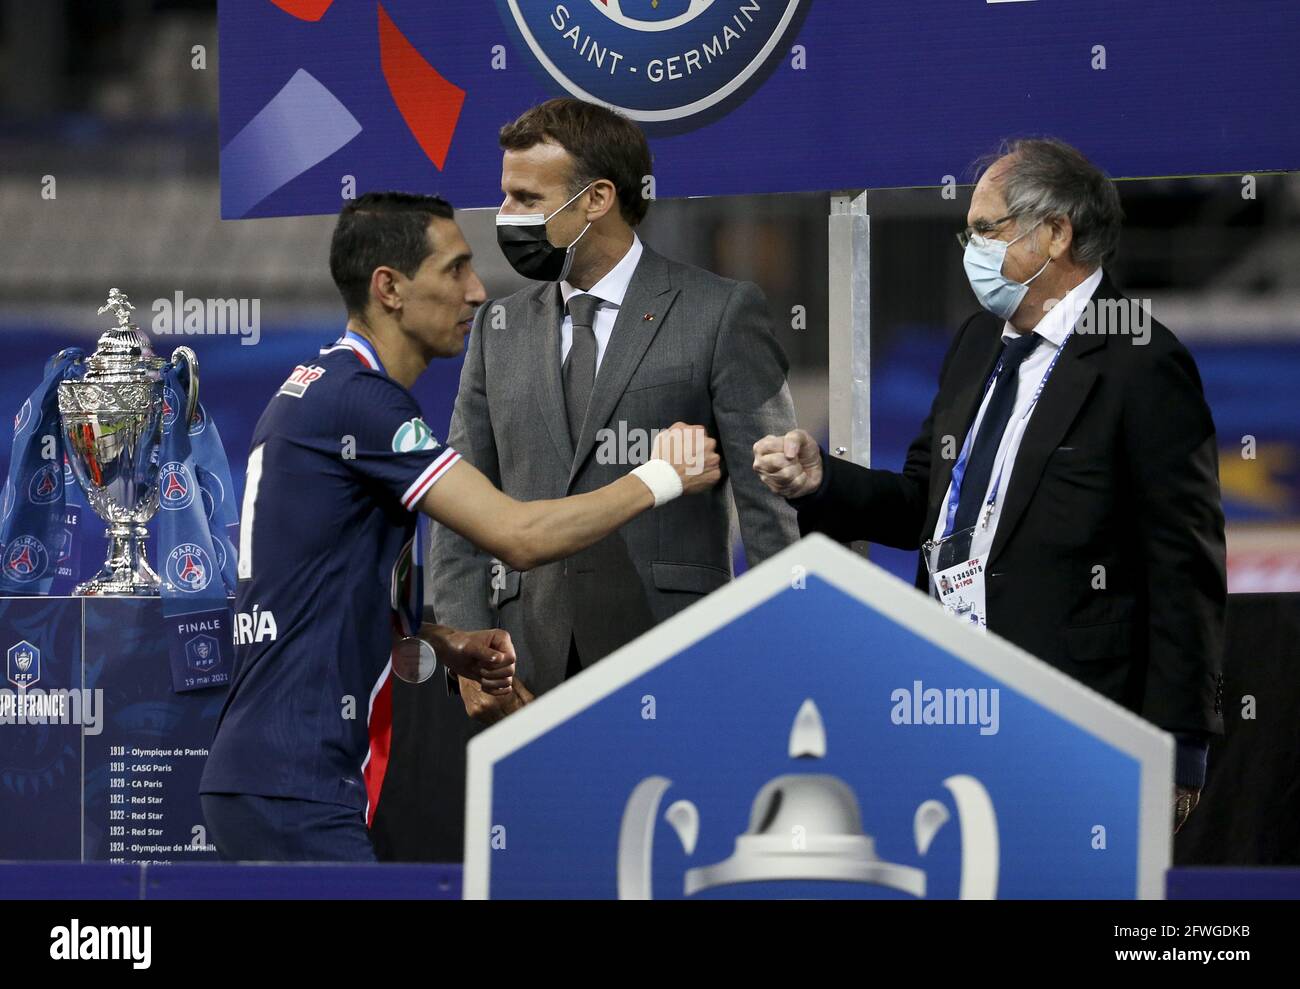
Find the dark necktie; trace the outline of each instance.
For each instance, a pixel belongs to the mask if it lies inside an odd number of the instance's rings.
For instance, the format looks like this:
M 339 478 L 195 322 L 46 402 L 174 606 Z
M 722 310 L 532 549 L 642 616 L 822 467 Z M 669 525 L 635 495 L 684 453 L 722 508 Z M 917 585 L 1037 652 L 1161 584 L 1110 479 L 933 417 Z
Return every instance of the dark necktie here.
M 589 294 L 578 294 L 570 298 L 567 307 L 572 320 L 572 340 L 571 347 L 563 368 L 563 377 L 566 407 L 570 436 L 575 445 L 578 443 L 596 375 L 597 363 L 597 344 L 593 327 L 595 314 L 602 300 Z
M 992 394 L 973 444 L 962 480 L 959 502 L 953 526 L 954 533 L 975 525 L 986 496 L 997 452 L 1014 408 L 1018 382 L 1018 371 L 1020 366 L 1043 338 L 1031 332 L 1009 341 L 1004 345 L 1001 364 Z

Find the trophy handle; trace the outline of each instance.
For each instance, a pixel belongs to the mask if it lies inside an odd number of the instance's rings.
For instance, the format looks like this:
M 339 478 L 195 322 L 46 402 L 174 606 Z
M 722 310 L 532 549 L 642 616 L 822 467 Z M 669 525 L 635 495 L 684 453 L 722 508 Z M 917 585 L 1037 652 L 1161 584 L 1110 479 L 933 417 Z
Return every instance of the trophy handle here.
M 189 382 L 185 421 L 187 425 L 192 422 L 199 403 L 199 364 L 195 352 L 190 348 L 182 346 L 177 348 L 172 355 L 171 360 L 174 365 L 184 362 L 188 375 Z

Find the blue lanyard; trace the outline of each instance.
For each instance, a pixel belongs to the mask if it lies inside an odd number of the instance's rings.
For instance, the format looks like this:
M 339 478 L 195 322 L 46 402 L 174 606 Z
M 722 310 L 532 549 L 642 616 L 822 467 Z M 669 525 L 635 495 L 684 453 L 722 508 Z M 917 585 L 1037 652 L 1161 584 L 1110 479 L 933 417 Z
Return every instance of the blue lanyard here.
M 974 422 L 967 434 L 957 461 L 953 469 L 943 538 L 951 536 L 955 520 L 965 471 L 975 432 Z M 990 488 L 980 520 L 980 527 L 988 527 L 995 505 L 1011 444 L 1007 444 L 997 465 L 996 473 Z M 1074 331 L 1070 329 L 1045 371 L 1025 412 L 1020 421 L 1026 420 L 1033 411 L 1054 368 Z M 1001 370 L 1005 357 L 1000 360 L 986 383 L 984 391 L 985 396 Z

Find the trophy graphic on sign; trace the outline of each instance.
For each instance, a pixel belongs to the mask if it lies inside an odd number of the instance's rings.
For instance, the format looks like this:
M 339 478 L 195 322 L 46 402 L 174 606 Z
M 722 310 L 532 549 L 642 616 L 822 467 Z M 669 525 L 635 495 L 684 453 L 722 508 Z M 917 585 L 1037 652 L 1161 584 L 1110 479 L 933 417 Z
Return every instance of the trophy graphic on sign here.
M 884 861 L 877 856 L 874 839 L 864 832 L 860 808 L 853 790 L 842 779 L 825 773 L 787 773 L 768 781 L 754 798 L 748 831 L 736 838 L 734 854 L 720 862 L 687 870 L 682 888 L 686 896 L 739 883 L 783 881 L 829 881 L 877 885 L 922 898 L 927 894 L 927 873 L 915 866 Z M 996 814 L 984 785 L 970 775 L 956 775 L 942 781 L 957 805 L 962 860 L 959 898 L 988 899 L 996 897 L 999 849 Z M 617 868 L 619 899 L 649 899 L 653 893 L 652 845 L 661 801 L 672 782 L 661 776 L 649 776 L 635 787 L 625 806 L 621 825 Z M 807 698 L 798 711 L 789 738 L 789 754 L 793 759 L 813 760 L 825 757 L 826 735 L 816 703 Z M 924 857 L 938 831 L 951 818 L 946 805 L 932 798 L 916 807 L 913 828 L 918 854 Z M 691 801 L 677 800 L 663 812 L 688 856 L 694 853 L 699 834 L 699 811 Z
M 85 375 L 59 384 L 58 398 L 68 462 L 91 507 L 108 525 L 109 553 L 103 568 L 94 578 L 75 587 L 76 595 L 159 595 L 161 579 L 146 560 L 147 525 L 159 509 L 159 451 L 165 414 L 173 414 L 186 429 L 198 406 L 198 358 L 188 346 L 175 349 L 171 363 L 183 362 L 188 371 L 189 390 L 183 410 L 170 408 L 162 375 L 167 363 L 155 355 L 147 337 L 129 321 L 133 306 L 116 287 L 99 313 L 113 312 L 118 324 L 102 333 L 95 352 L 85 362 Z

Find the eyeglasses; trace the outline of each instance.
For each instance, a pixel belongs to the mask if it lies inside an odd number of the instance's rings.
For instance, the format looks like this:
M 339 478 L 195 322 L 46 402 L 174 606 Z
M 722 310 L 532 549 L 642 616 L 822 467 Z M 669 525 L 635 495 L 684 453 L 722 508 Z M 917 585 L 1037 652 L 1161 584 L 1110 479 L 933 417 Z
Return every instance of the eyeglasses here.
M 977 236 L 983 237 L 993 232 L 1007 221 L 1017 217 L 1019 213 L 1013 212 L 997 220 L 987 223 L 980 223 L 978 229 L 969 226 L 955 235 L 959 244 L 964 251 L 973 238 Z

